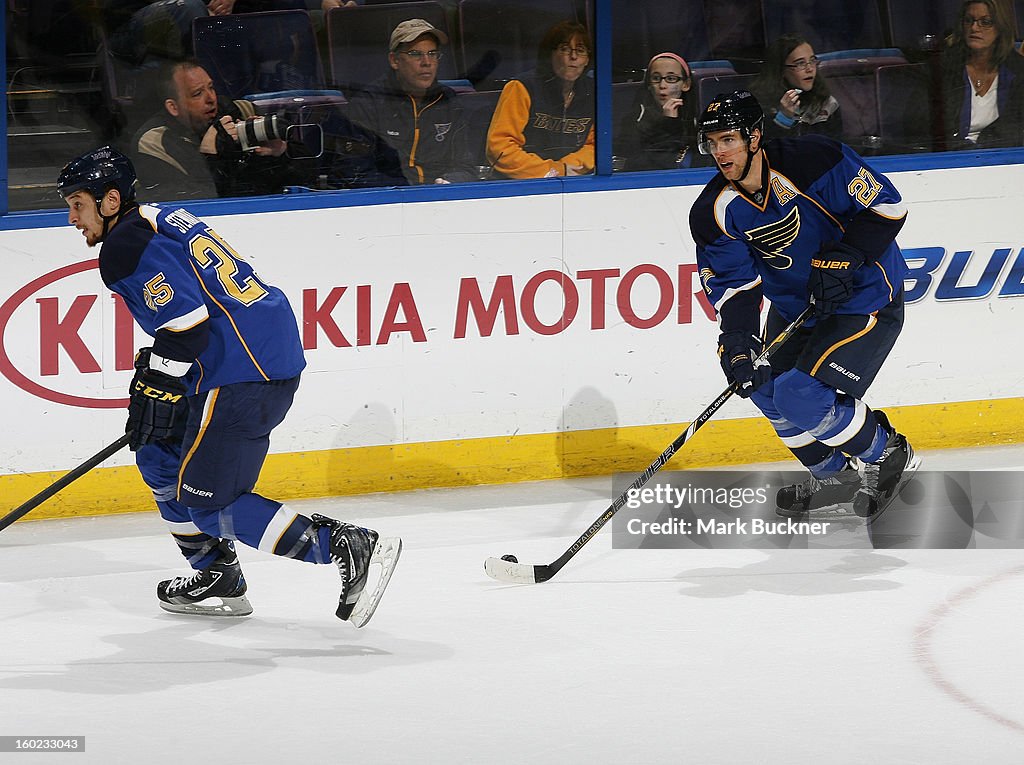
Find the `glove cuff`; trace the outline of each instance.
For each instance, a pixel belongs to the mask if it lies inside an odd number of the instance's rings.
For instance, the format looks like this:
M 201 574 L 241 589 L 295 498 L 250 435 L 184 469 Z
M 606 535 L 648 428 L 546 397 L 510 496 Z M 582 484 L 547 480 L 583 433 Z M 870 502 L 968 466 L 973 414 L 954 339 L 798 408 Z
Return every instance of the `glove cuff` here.
M 192 366 L 193 362 L 178 361 L 161 357 L 154 353 L 151 353 L 149 359 L 149 370 L 158 372 L 168 376 L 177 378 L 182 377 L 188 373 Z
M 853 271 L 859 268 L 866 261 L 866 257 L 863 251 L 850 245 L 839 242 L 834 244 L 821 253 L 821 259 L 826 262 L 831 261 L 849 261 L 849 270 Z

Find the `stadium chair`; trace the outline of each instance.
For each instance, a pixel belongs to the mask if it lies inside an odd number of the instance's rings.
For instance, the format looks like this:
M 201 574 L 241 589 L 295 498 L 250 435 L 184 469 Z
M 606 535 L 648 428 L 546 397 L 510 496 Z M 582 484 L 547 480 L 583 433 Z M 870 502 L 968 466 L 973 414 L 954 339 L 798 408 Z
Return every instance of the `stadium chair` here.
M 886 43 L 880 10 L 876 1 L 854 2 L 847 0 L 763 0 L 766 30 L 769 43 L 785 33 L 796 33 L 804 35 L 818 53 L 843 50 L 885 47 Z
M 879 136 L 882 140 L 882 150 L 886 153 L 909 153 L 933 150 L 933 140 L 928 86 L 929 76 L 927 64 L 904 64 L 879 67 L 876 71 L 877 101 L 879 112 Z
M 818 72 L 829 77 L 842 75 L 847 76 L 852 74 L 873 73 L 878 67 L 909 63 L 902 51 L 896 48 L 882 48 L 878 49 L 857 49 L 818 54 L 819 65 Z
M 576 9 L 573 0 L 517 0 L 461 0 L 458 7 L 459 31 L 462 46 L 463 76 L 471 82 L 477 90 L 500 90 L 507 81 L 535 68 L 538 44 L 547 30 L 559 21 L 576 19 Z
M 495 107 L 500 96 L 500 91 L 465 92 L 458 95 L 458 102 L 462 108 L 468 127 L 468 132 L 470 144 L 473 150 L 474 162 L 477 166 L 482 167 L 489 165 L 486 155 L 486 136 Z
M 440 3 L 433 0 L 424 0 L 420 2 L 394 2 L 328 10 L 326 17 L 330 79 L 333 85 L 345 91 L 361 89 L 388 71 L 388 48 L 391 32 L 400 22 L 414 18 L 421 18 L 449 36 L 449 45 L 443 47 L 444 55 L 439 63 L 439 80 L 451 80 L 457 77 L 456 47 L 451 39 L 445 12 Z
M 757 74 L 737 74 L 733 73 L 710 76 L 702 79 L 697 85 L 698 113 L 702 112 L 716 95 L 723 93 L 730 93 L 734 91 L 748 89 L 756 78 Z
M 705 88 L 715 89 L 719 85 L 705 85 L 706 81 L 732 76 L 737 74 L 731 63 L 725 60 L 712 60 L 708 61 L 688 61 L 691 69 L 692 84 L 690 96 L 697 99 L 697 103 L 701 109 L 719 91 L 715 90 L 707 97 L 707 101 L 701 101 L 702 93 L 706 92 Z
M 833 94 L 840 104 L 843 123 L 843 140 L 858 150 L 874 154 L 880 147 L 879 106 L 875 72 L 882 66 L 905 65 L 907 60 L 898 49 L 853 50 L 822 54 L 819 58 L 819 74 L 826 77 Z
M 291 10 L 196 18 L 193 24 L 194 55 L 210 75 L 219 93 L 234 99 L 257 93 L 297 90 L 322 90 L 325 84 L 314 29 L 307 11 Z

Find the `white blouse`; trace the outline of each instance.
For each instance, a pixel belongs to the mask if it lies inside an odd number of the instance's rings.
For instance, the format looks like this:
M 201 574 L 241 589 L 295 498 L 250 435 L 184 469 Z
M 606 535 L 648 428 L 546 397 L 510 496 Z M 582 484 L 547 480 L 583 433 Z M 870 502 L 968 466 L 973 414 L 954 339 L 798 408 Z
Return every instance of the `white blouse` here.
M 981 131 L 994 122 L 999 116 L 997 99 L 999 78 L 997 74 L 991 86 L 984 96 L 978 96 L 972 87 L 971 106 L 971 116 L 967 139 L 972 142 L 976 142 Z

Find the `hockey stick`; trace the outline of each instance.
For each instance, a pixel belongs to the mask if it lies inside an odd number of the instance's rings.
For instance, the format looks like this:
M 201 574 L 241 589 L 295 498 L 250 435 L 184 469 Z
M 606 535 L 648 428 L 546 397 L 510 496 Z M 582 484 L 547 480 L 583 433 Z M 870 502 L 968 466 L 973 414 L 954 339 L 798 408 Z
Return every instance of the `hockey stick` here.
M 484 564 L 484 570 L 492 578 L 502 582 L 519 583 L 539 583 L 547 581 L 557 574 L 584 545 L 591 540 L 627 501 L 630 493 L 640 488 L 669 461 L 672 456 L 714 415 L 735 392 L 735 384 L 724 391 L 696 418 L 692 421 L 686 431 L 677 437 L 612 503 L 598 519 L 555 561 L 546 565 L 521 564 L 511 554 L 501 558 L 489 557 Z M 812 314 L 814 306 L 810 306 L 779 334 L 758 357 L 758 361 L 768 361 L 772 356 Z
M 70 471 L 39 493 L 0 519 L 0 532 L 27 514 L 48 499 L 120 450 L 129 443 L 130 434 L 126 434 Z

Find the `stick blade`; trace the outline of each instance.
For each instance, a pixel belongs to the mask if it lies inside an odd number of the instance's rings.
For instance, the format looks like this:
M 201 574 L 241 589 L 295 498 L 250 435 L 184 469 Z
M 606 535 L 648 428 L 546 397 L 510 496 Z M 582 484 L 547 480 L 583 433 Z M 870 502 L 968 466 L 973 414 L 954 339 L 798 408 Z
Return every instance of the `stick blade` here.
M 490 557 L 485 560 L 484 569 L 488 576 L 500 582 L 523 584 L 532 584 L 546 581 L 552 576 L 547 570 L 551 567 L 519 563 L 513 563 L 494 557 Z

